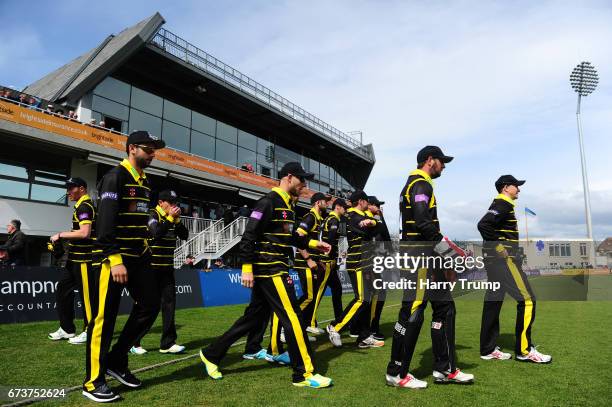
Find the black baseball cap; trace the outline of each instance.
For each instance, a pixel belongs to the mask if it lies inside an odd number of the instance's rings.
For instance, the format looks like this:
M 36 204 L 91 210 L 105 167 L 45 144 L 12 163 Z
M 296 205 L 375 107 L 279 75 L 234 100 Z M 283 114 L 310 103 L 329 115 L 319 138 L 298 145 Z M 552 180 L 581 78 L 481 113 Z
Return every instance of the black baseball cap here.
M 350 207 L 347 202 L 343 199 L 342 198 L 338 198 L 336 199 L 335 199 L 332 205 L 332 208 L 334 208 L 338 205 L 343 207 L 343 208 L 347 209 Z
M 87 185 L 86 181 L 79 177 L 70 177 L 66 182 L 66 188 L 78 187 L 82 187 L 87 188 Z
M 284 165 L 281 169 L 278 174 L 279 180 L 290 174 L 300 178 L 304 178 L 305 179 L 310 180 L 314 178 L 314 174 L 304 170 L 300 163 L 296 162 L 289 162 Z
M 366 193 L 362 190 L 357 190 L 350 194 L 349 200 L 355 205 L 361 199 L 368 201 L 368 197 Z
M 166 143 L 158 138 L 152 135 L 147 131 L 136 130 L 129 134 L 126 143 L 126 148 L 132 144 L 150 144 L 156 149 L 161 149 L 165 147 Z
M 176 203 L 179 201 L 179 197 L 177 193 L 175 191 L 171 190 L 164 190 L 159 193 L 158 198 L 159 200 L 164 201 L 171 203 Z
M 420 150 L 417 155 L 417 163 L 421 163 L 427 160 L 429 156 L 440 159 L 444 163 L 448 163 L 452 161 L 454 157 L 444 155 L 440 147 L 436 146 L 426 146 Z
M 318 201 L 323 200 L 327 201 L 328 199 L 328 198 L 325 194 L 320 192 L 317 192 L 312 195 L 310 200 L 311 204 L 313 204 Z
M 501 175 L 495 183 L 495 186 L 498 192 L 506 185 L 513 185 L 518 187 L 522 185 L 527 181 L 523 180 L 519 180 L 514 177 L 515 176 L 509 175 Z
M 369 203 L 378 207 L 379 207 L 385 203 L 384 201 L 379 201 L 377 197 L 375 196 L 368 196 L 368 201 Z

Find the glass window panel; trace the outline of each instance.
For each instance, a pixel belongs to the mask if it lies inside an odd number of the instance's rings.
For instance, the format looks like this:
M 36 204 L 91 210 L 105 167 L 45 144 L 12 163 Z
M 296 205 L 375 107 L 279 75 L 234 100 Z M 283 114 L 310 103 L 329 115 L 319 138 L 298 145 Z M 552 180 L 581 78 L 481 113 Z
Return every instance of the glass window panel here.
M 94 95 L 92 103 L 92 109 L 105 115 L 113 117 L 120 120 L 128 121 L 129 108 L 123 105 L 101 97 Z
M 160 97 L 146 91 L 140 89 L 136 87 L 132 87 L 131 106 L 136 108 L 140 110 L 151 114 L 160 117 L 162 116 L 163 104 L 163 99 Z
M 255 169 L 257 162 L 257 154 L 253 151 L 240 147 L 238 149 L 238 166 L 241 167 L 246 164 L 251 164 Z
M 65 188 L 61 187 L 53 187 L 44 185 L 32 184 L 32 187 L 30 199 L 48 202 L 57 203 L 66 203 L 66 192 Z
M 245 132 L 241 130 L 238 130 L 238 145 L 241 147 L 246 148 L 250 150 L 255 151 L 257 150 L 257 137 L 249 133 Z
M 320 166 L 320 177 L 323 179 L 328 179 L 329 177 L 329 166 L 326 165 L 321 163 Z
M 191 131 L 191 153 L 203 157 L 213 160 L 215 159 L 215 141 L 214 137 L 195 131 Z
M 161 133 L 162 124 L 162 120 L 158 117 L 139 111 L 140 110 L 130 109 L 130 119 L 129 123 L 128 132 L 129 133 L 136 130 L 144 130 L 149 131 L 152 135 L 156 137 L 160 137 Z
M 0 179 L 0 195 L 10 197 L 20 198 L 27 199 L 29 192 L 29 184 L 25 182 L 13 181 L 12 180 Z
M 237 166 L 236 159 L 237 161 L 237 146 L 218 139 L 216 141 L 216 161 L 234 166 Z
M 106 77 L 94 90 L 94 94 L 100 95 L 125 105 L 130 105 L 130 85 L 111 77 Z
M 187 152 L 189 152 L 190 137 L 190 133 L 188 128 L 163 120 L 163 127 L 162 138 L 166 143 L 168 147 Z
M 237 144 L 237 129 L 234 127 L 226 124 L 222 122 L 218 121 L 217 124 L 217 128 L 216 137 L 225 141 L 227 141 L 233 144 Z
M 66 182 L 55 179 L 39 176 L 35 176 L 34 180 L 37 181 L 45 182 L 54 184 L 64 187 Z
M 269 141 L 264 139 L 259 138 L 258 140 L 257 149 L 258 154 L 260 154 L 265 155 L 270 157 L 270 160 L 273 160 L 274 154 L 274 148 L 273 144 Z
M 192 113 L 192 123 L 191 125 L 192 129 L 199 131 L 199 132 L 214 136 L 216 131 L 216 120 L 204 115 L 194 111 Z
M 0 174 L 3 175 L 22 178 L 28 179 L 27 169 L 23 167 L 0 163 Z
M 167 100 L 164 100 L 164 111 L 163 115 L 164 119 L 166 119 L 178 124 L 190 127 L 191 123 L 191 112 L 189 109 Z
M 311 158 L 309 160 L 310 162 L 309 171 L 315 174 L 315 178 L 318 178 L 319 176 L 319 162 Z

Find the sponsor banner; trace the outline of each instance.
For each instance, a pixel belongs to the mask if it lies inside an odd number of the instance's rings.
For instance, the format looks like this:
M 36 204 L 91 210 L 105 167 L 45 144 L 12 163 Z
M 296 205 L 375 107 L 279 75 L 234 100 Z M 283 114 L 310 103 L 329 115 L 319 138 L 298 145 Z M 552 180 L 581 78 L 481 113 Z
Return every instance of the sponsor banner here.
M 63 269 L 52 267 L 18 267 L 0 270 L 2 277 L 0 284 L 0 323 L 25 322 L 52 320 L 58 320 L 56 297 L 57 284 Z M 199 272 L 195 270 L 177 270 L 175 274 L 176 280 L 176 290 L 177 308 L 202 307 Z M 133 302 L 126 287 L 122 292 L 122 299 L 119 314 L 127 314 L 131 310 Z M 82 318 L 83 305 L 76 290 L 75 292 L 75 308 L 77 320 Z
M 241 286 L 241 269 L 214 269 L 209 272 L 204 272 L 200 273 L 203 303 L 204 307 L 247 303 L 250 301 L 251 289 Z M 297 299 L 302 295 L 302 291 L 298 274 L 294 270 L 290 270 L 289 273 L 293 281 L 296 292 Z M 340 278 L 343 286 L 343 292 L 352 292 L 349 278 L 346 272 L 340 274 Z M 331 295 L 331 291 L 329 288 L 325 291 L 324 295 Z
M 0 100 L 0 119 L 9 121 L 50 132 L 59 135 L 115 149 L 124 152 L 125 148 L 126 136 L 76 122 Z M 276 180 L 215 162 L 193 155 L 177 151 L 170 148 L 165 148 L 156 152 L 156 159 L 175 165 L 208 173 L 268 189 L 278 185 Z M 302 197 L 309 198 L 314 192 L 304 189 L 302 193 Z

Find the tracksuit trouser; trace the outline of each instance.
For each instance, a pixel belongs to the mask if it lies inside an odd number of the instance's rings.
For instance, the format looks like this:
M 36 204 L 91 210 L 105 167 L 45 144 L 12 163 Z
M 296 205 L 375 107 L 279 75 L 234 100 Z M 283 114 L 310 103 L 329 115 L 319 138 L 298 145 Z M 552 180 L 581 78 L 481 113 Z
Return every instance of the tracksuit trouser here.
M 526 275 L 520 266 L 516 265 L 514 260 L 510 257 L 506 259 L 498 258 L 485 258 L 485 266 L 489 282 L 500 282 L 500 290 L 487 290 L 483 307 L 480 337 L 480 355 L 487 355 L 495 350 L 500 330 L 499 317 L 506 292 L 517 301 L 517 307 L 515 331 L 515 355 L 527 355 L 533 345 L 531 338 L 531 329 L 535 320 L 536 310 L 536 303 L 534 294 Z
M 106 382 L 105 378 L 106 368 L 113 368 L 121 371 L 128 368 L 128 351 L 135 344 L 142 333 L 148 331 L 153 323 L 160 307 L 160 295 L 157 274 L 150 271 L 150 255 L 145 255 L 137 258 L 123 256 L 124 264 L 127 270 L 128 280 L 126 285 L 115 282 L 112 277 L 110 263 L 107 259 L 103 260 L 99 266 L 94 268 L 94 273 L 97 277 L 97 291 L 90 294 L 92 305 L 92 313 L 93 317 L 88 326 L 88 333 L 86 355 L 86 378 L 84 384 L 86 390 L 91 391 L 98 387 Z M 131 312 L 112 350 L 110 348 L 122 294 L 126 287 L 134 302 Z
M 76 328 L 74 323 L 75 315 L 75 309 L 74 305 L 75 295 L 74 291 L 78 290 L 83 310 L 84 330 L 87 329 L 88 322 L 91 318 L 90 290 L 95 289 L 95 281 L 90 262 L 75 262 L 69 261 L 66 266 L 62 271 L 57 287 L 56 296 L 57 307 L 60 326 L 66 333 L 76 333 Z
M 300 382 L 312 375 L 314 370 L 312 353 L 305 329 L 292 281 L 287 274 L 270 277 L 256 277 L 249 304 L 246 308 L 243 315 L 222 335 L 206 348 L 202 349 L 202 354 L 213 363 L 219 364 L 233 343 L 254 330 L 261 329 L 262 324 L 269 318 L 271 311 L 275 313 L 284 329 L 293 371 L 293 382 Z

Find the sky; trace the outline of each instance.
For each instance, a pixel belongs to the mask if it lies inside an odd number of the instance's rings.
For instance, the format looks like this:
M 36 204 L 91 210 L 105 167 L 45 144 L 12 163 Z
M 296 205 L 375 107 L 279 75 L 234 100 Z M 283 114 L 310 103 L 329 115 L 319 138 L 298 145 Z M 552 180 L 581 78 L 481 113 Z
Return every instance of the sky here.
M 415 168 L 417 150 L 426 145 L 439 145 L 447 155 L 456 156 L 435 184 L 442 233 L 454 239 L 479 239 L 476 224 L 495 196 L 494 181 L 504 173 L 527 181 L 516 204 L 522 234 L 525 228 L 524 206 L 538 214 L 528 218 L 529 238 L 582 238 L 586 236 L 584 204 L 576 121 L 576 95 L 569 85 L 569 74 L 580 61 L 590 61 L 598 71 L 601 82 L 593 94 L 583 99 L 582 115 L 595 240 L 612 236 L 612 141 L 612 4 L 604 1 L 505 2 L 329 1 L 147 1 L 82 3 L 75 1 L 40 2 L 34 7 L 18 1 L 1 0 L 0 15 L 13 17 L 4 20 L 4 34 L 0 47 L 0 83 L 21 88 L 99 44 L 109 34 L 116 33 L 159 11 L 167 21 L 164 27 L 220 59 L 342 131 L 363 131 L 364 142 L 373 144 L 377 160 L 365 190 L 385 201 L 385 218 L 393 231 L 399 225 L 398 197 L 409 173 Z

